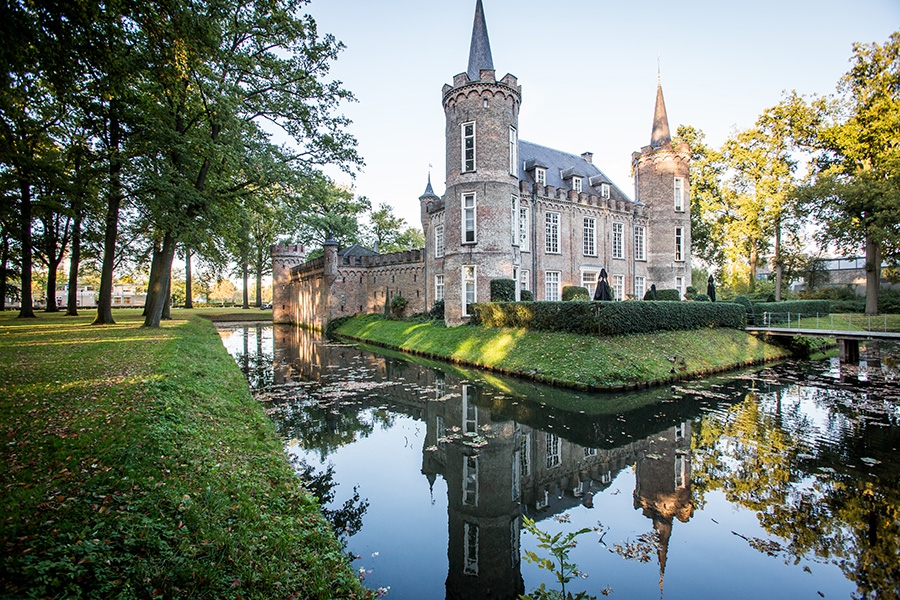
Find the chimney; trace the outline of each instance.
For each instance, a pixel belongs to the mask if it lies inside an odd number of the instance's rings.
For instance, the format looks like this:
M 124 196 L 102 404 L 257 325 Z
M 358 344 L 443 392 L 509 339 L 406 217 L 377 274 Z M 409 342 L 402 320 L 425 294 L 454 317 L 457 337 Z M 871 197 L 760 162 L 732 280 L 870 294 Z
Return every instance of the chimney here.
M 585 152 L 581 154 L 581 157 L 588 162 L 592 164 L 592 160 L 593 154 L 592 152 Z

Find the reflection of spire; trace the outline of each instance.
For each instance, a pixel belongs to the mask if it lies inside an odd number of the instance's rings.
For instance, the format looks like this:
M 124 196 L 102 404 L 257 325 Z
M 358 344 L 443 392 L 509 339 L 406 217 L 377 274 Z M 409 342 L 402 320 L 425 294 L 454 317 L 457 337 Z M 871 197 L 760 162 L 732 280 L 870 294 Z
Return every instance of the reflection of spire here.
M 659 578 L 660 598 L 662 598 L 664 585 L 664 578 L 667 556 L 668 546 L 672 531 L 672 517 L 660 517 L 653 518 L 653 526 L 658 535 L 658 547 L 657 552 L 659 564 Z
M 433 472 L 429 472 L 426 476 L 429 483 L 429 491 L 431 500 L 431 504 L 434 505 L 435 501 L 433 491 L 433 487 L 436 480 L 436 474 Z

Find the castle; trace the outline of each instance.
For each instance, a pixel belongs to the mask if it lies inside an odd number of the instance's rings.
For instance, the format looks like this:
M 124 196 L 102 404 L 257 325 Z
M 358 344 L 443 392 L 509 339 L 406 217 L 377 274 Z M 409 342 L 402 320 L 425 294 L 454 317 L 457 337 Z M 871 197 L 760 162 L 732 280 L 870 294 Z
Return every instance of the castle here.
M 334 318 L 368 312 L 385 312 L 395 294 L 408 299 L 407 313 L 425 312 L 442 299 L 448 326 L 468 322 L 470 303 L 490 300 L 490 281 L 497 279 L 513 279 L 517 300 L 526 289 L 537 300 L 561 300 L 563 286 L 584 286 L 592 295 L 605 269 L 616 300 L 641 299 L 650 287 L 678 289 L 681 296 L 691 279 L 691 244 L 689 182 L 690 152 L 686 144 L 672 144 L 662 90 L 658 83 L 650 144 L 632 154 L 636 196 L 633 201 L 593 163 L 591 152 L 575 155 L 520 140 L 518 119 L 523 89 L 512 74 L 496 79 L 482 2 L 477 1 L 467 70 L 443 86 L 443 105 L 446 121 L 446 189 L 442 197 L 434 193 L 430 178 L 420 202 L 425 249 L 382 255 L 358 246 L 340 250 L 331 239 L 324 244 L 324 256 L 306 263 L 306 248 L 296 245 L 273 246 L 273 320 L 323 328 Z

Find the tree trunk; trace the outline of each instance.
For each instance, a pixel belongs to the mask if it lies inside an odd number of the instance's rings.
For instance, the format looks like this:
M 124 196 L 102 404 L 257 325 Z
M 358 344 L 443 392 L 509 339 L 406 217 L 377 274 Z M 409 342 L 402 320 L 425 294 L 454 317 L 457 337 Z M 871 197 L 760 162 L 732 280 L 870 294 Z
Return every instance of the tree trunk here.
M 77 316 L 78 286 L 78 271 L 80 264 L 80 254 L 82 213 L 79 209 L 76 213 L 73 224 L 72 235 L 72 245 L 71 250 L 68 283 L 68 292 L 66 316 Z
M 756 289 L 757 268 L 758 256 L 758 251 L 755 242 L 751 244 L 749 259 L 749 292 L 754 293 Z
M 881 266 L 881 249 L 879 244 L 871 237 L 867 233 L 866 242 L 866 315 L 878 315 L 878 300 L 880 284 Z
M 166 295 L 164 300 L 162 316 L 161 319 L 164 320 L 171 320 L 171 307 L 172 303 L 171 298 L 171 282 L 172 284 L 171 271 L 168 276 L 168 283 L 166 291 Z
M 111 113 L 110 117 L 109 166 L 109 187 L 105 228 L 104 251 L 101 272 L 101 279 L 96 317 L 92 323 L 96 325 L 115 323 L 111 313 L 112 303 L 112 293 L 119 212 L 122 200 L 122 190 L 121 177 L 122 161 L 119 151 L 121 133 L 117 113 L 116 101 L 112 100 L 110 107 Z
M 243 281 L 242 302 L 242 309 L 249 309 L 249 292 L 248 288 L 249 276 L 249 266 L 245 261 L 242 265 L 242 277 Z
M 781 230 L 780 221 L 776 222 L 775 235 L 775 254 L 774 263 L 776 279 L 775 284 L 775 297 L 776 301 L 782 301 L 782 295 L 783 273 L 783 267 L 781 255 Z
M 46 291 L 46 303 L 45 312 L 50 313 L 59 312 L 55 294 L 57 286 L 57 273 L 58 261 L 50 260 L 48 266 L 48 271 Z
M 142 312 L 142 316 L 147 317 L 153 309 L 153 303 L 156 299 L 150 294 L 149 284 L 159 277 L 159 273 L 161 256 L 161 248 L 155 241 L 153 247 L 151 254 L 151 265 L 149 274 L 148 285 L 144 307 Z
M 20 215 L 21 241 L 22 245 L 21 254 L 21 288 L 20 292 L 21 304 L 18 318 L 36 318 L 33 308 L 32 285 L 32 238 L 31 229 L 32 221 L 31 188 L 30 183 L 22 181 L 20 185 L 21 201 L 22 206 Z
M 9 256 L 9 241 L 6 235 L 2 235 L 2 242 L 0 242 L 0 311 L 4 311 L 7 291 Z
M 147 313 L 144 323 L 144 327 L 159 327 L 162 318 L 168 292 L 172 262 L 176 245 L 174 237 L 168 231 L 164 237 L 161 249 L 158 256 L 155 260 L 159 260 L 157 272 L 150 280 L 147 296 L 148 302 Z
M 262 281 L 263 259 L 263 253 L 262 249 L 258 249 L 257 255 L 256 276 L 256 307 L 262 307 Z
M 184 308 L 193 308 L 192 293 L 192 277 L 191 256 L 191 252 L 190 248 L 185 247 L 185 295 Z

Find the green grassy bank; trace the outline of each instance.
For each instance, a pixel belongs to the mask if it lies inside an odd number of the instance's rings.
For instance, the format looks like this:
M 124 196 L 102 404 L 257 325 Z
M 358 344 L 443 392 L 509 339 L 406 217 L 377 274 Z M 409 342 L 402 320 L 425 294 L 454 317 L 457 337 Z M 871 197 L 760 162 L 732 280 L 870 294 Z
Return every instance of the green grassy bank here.
M 347 562 L 332 530 L 289 466 L 272 425 L 250 395 L 243 376 L 222 345 L 211 321 L 198 316 L 227 318 L 201 311 L 175 311 L 161 329 L 145 329 L 138 311 L 115 311 L 116 326 L 89 326 L 92 315 L 69 317 L 40 314 L 37 319 L 17 320 L 12 312 L 0 314 L 0 425 L 2 432 L 0 483 L 3 513 L 0 517 L 0 588 L 2 597 L 169 598 L 348 598 L 368 596 Z M 230 311 L 248 319 L 271 318 L 269 311 Z
M 742 331 L 731 329 L 707 329 L 687 331 L 671 331 L 626 336 L 600 337 L 562 333 L 468 326 L 448 328 L 434 322 L 417 322 L 389 320 L 376 314 L 349 318 L 333 331 L 338 335 L 408 352 L 531 378 L 547 383 L 581 389 L 610 390 L 638 387 L 697 376 L 790 356 L 787 349 L 763 341 Z

